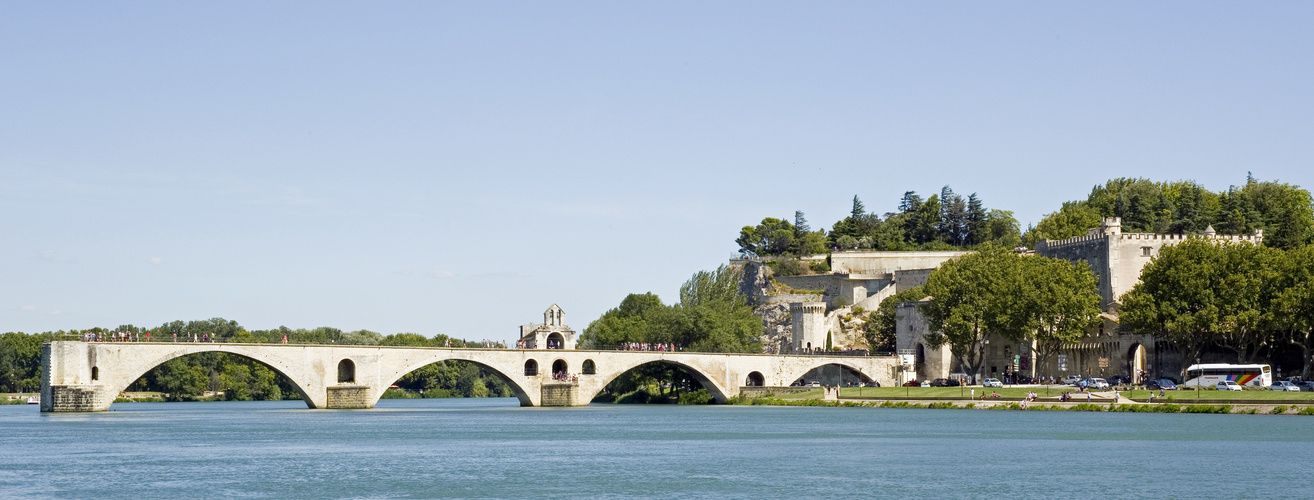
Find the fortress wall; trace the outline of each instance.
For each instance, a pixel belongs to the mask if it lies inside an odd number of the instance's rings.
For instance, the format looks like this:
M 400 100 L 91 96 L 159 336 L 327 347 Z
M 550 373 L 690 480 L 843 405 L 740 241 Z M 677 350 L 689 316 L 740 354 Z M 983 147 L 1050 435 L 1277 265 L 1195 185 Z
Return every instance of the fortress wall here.
M 859 274 L 882 274 L 907 269 L 932 269 L 937 267 L 945 261 L 971 253 L 964 251 L 912 251 L 910 252 L 836 252 L 831 254 L 831 266 L 834 271 Z

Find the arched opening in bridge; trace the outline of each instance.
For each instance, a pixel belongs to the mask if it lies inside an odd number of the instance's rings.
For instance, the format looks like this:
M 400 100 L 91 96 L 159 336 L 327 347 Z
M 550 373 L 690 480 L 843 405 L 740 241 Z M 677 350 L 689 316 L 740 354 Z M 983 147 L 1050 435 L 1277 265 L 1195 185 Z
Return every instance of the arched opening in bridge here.
M 535 359 L 527 360 L 524 366 L 524 376 L 534 376 L 538 375 L 538 365 Z
M 382 394 L 382 399 L 438 398 L 523 397 L 519 390 L 507 376 L 498 370 L 484 364 L 466 360 L 446 359 L 425 365 L 410 371 L 391 383 L 389 388 Z
M 547 349 L 564 349 L 564 337 L 559 333 L 553 333 L 548 336 L 547 341 Z
M 337 381 L 339 384 L 346 383 L 355 383 L 355 363 L 349 359 L 343 359 L 338 363 L 337 372 L 338 370 Z
M 98 367 L 94 366 L 93 365 L 91 372 L 91 380 L 95 381 L 99 380 L 99 371 Z
M 274 367 L 252 358 L 235 354 L 220 352 L 200 352 L 173 358 L 148 370 L 126 387 L 118 390 L 143 397 L 158 397 L 168 401 L 211 401 L 215 400 L 250 401 L 306 400 L 301 388 Z M 101 378 L 98 367 L 93 367 L 93 377 Z
M 749 373 L 745 381 L 745 386 L 750 386 L 757 387 L 764 386 L 765 384 L 764 376 L 759 372 L 756 371 Z
M 582 373 L 587 375 L 591 375 L 596 374 L 596 366 L 593 360 L 588 359 L 583 362 L 582 367 Z
M 791 384 L 795 386 L 805 386 L 815 383 L 820 385 L 829 386 L 849 387 L 866 385 L 874 382 L 871 378 L 848 366 L 833 363 L 819 366 L 810 370 Z
M 635 367 L 619 375 L 606 385 L 594 398 L 594 402 L 673 404 L 704 404 L 724 399 L 724 395 L 708 380 L 702 375 L 686 366 L 668 361 L 653 361 Z
M 566 361 L 561 359 L 553 361 L 552 370 L 552 374 L 555 376 L 568 374 L 568 365 Z

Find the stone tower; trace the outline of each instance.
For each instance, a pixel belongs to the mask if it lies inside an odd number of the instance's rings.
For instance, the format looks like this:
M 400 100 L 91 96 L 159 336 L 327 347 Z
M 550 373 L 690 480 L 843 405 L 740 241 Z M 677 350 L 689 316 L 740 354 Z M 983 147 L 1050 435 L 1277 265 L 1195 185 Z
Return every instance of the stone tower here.
M 791 303 L 790 308 L 792 327 L 792 342 L 793 352 L 800 353 L 821 350 L 825 350 L 827 333 L 826 324 L 826 302 L 802 302 L 800 303 Z

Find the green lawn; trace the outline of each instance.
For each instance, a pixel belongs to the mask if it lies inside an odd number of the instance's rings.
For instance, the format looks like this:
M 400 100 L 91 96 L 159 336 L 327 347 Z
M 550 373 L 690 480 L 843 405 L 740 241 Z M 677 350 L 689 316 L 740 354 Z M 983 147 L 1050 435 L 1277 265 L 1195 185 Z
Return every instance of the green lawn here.
M 1251 390 L 1241 391 L 1200 390 L 1198 394 L 1199 399 L 1210 400 L 1236 400 L 1240 401 L 1253 400 L 1313 401 L 1314 401 L 1314 392 L 1295 392 Z M 1175 391 L 1164 391 L 1164 399 L 1171 398 L 1177 401 L 1189 401 L 1197 399 L 1197 392 L 1193 390 L 1177 390 Z M 1138 399 L 1145 398 L 1152 392 L 1158 400 L 1158 391 L 1148 391 L 1136 390 L 1122 393 L 1127 397 Z

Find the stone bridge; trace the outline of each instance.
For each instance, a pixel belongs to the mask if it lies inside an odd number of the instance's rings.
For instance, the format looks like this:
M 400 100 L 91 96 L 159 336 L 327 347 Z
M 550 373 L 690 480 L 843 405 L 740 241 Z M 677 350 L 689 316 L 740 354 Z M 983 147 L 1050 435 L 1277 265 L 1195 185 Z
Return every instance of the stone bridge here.
M 674 364 L 700 382 L 719 403 L 739 394 L 742 386 L 788 386 L 815 368 L 834 366 L 855 373 L 860 380 L 892 385 L 895 380 L 897 357 L 688 353 L 677 352 L 493 349 L 281 344 L 191 343 L 92 343 L 77 341 L 59 341 L 43 344 L 41 410 L 47 412 L 106 411 L 119 393 L 150 370 L 174 358 L 205 352 L 222 352 L 249 358 L 265 365 L 290 380 L 310 408 L 349 409 L 372 408 L 388 387 L 413 370 L 439 361 L 454 360 L 473 362 L 501 375 L 523 406 L 585 406 L 617 376 L 642 365 L 657 362 Z M 576 380 L 563 383 L 552 378 L 553 371 L 570 373 Z

